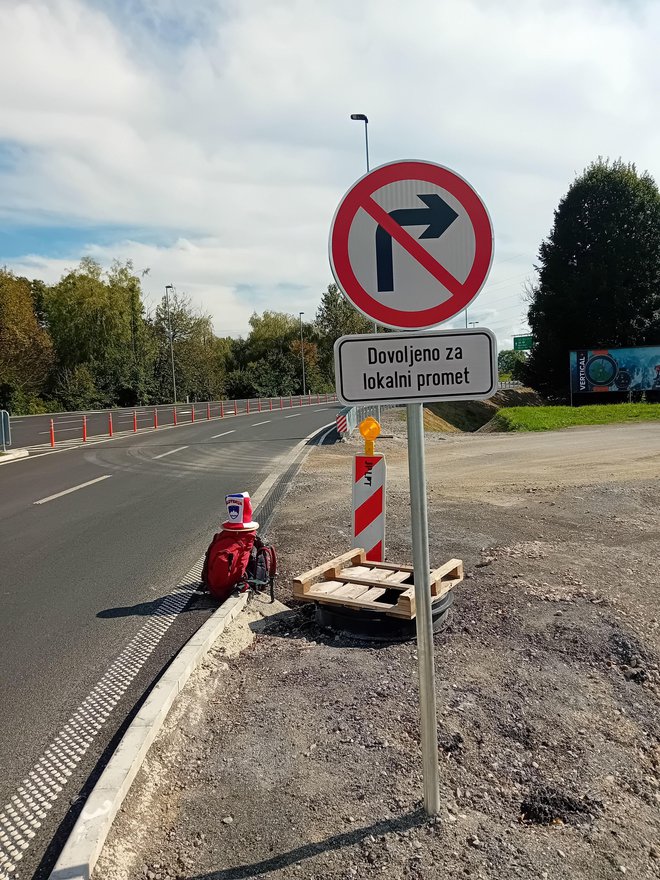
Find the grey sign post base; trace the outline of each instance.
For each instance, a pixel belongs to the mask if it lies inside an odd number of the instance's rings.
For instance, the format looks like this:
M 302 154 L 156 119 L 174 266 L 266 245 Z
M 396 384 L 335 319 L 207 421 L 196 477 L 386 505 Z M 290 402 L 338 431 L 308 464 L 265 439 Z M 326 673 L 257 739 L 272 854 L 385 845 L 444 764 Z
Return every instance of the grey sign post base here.
M 407 424 L 413 560 L 415 593 L 421 726 L 421 741 L 423 764 L 424 807 L 427 814 L 433 816 L 438 814 L 440 807 L 437 732 L 437 722 L 430 576 L 423 415 L 423 405 L 419 403 L 407 404 Z

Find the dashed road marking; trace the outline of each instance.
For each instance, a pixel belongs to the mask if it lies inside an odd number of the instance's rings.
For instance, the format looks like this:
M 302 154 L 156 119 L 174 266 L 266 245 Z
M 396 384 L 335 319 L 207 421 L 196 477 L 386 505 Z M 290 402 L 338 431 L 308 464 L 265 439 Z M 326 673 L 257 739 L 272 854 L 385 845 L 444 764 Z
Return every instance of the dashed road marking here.
M 72 493 L 86 487 L 105 480 L 111 477 L 112 475 L 108 474 L 86 482 L 34 502 L 35 505 L 41 505 L 64 496 Z
M 254 427 L 264 425 L 270 423 L 270 420 L 267 420 L 256 423 L 255 423 L 249 427 Z
M 284 417 L 288 419 L 291 418 L 298 417 L 302 414 L 298 413 L 295 413 L 297 414 L 289 415 L 288 415 Z
M 152 460 L 157 460 L 180 451 L 182 451 L 188 448 L 188 446 L 183 446 L 168 451 L 160 454 L 156 456 L 154 456 Z
M 229 434 L 235 433 L 235 430 L 231 430 L 212 436 L 211 440 L 212 439 L 217 439 L 221 437 L 225 436 Z

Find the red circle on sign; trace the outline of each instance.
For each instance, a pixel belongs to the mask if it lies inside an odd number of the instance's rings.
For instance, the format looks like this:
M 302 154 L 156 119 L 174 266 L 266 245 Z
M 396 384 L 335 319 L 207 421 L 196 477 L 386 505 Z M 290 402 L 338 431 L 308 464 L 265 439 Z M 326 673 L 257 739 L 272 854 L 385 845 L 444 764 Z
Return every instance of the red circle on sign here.
M 370 318 L 385 326 L 398 329 L 421 329 L 436 326 L 463 311 L 479 293 L 489 273 L 493 255 L 493 231 L 488 211 L 475 190 L 457 173 L 443 166 L 423 161 L 398 161 L 381 166 L 358 180 L 342 199 L 337 209 L 331 226 L 329 242 L 330 262 L 334 276 L 340 288 L 357 309 Z M 472 265 L 464 282 L 459 282 L 415 239 L 402 229 L 371 197 L 374 192 L 389 184 L 403 180 L 424 181 L 441 187 L 455 197 L 465 210 L 473 227 L 475 239 L 475 252 Z M 418 260 L 453 295 L 436 306 L 417 311 L 406 311 L 386 305 L 373 297 L 357 279 L 349 255 L 349 234 L 354 219 L 361 208 L 398 239 L 397 230 L 402 237 L 399 241 L 414 259 Z

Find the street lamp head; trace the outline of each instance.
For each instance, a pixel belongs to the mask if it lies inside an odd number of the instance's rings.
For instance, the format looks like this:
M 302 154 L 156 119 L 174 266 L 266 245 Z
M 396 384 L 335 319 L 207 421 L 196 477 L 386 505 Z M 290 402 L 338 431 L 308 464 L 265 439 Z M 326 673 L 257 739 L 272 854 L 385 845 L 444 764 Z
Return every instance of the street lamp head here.
M 366 115 L 364 114 L 351 114 L 351 118 L 352 120 L 363 121 L 368 124 L 368 119 Z

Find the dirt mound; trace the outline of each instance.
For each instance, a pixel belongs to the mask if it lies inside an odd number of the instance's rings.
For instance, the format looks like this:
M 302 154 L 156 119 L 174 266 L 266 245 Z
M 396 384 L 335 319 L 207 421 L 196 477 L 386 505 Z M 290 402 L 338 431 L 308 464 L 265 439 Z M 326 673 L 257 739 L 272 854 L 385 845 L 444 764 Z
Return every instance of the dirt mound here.
M 461 433 L 461 429 L 435 414 L 428 407 L 424 407 L 424 430 L 427 432 Z
M 602 804 L 587 797 L 577 798 L 564 792 L 548 786 L 544 786 L 531 792 L 521 805 L 521 820 L 528 824 L 551 825 L 561 823 L 570 823 L 574 824 L 580 821 L 592 820 L 602 812 Z
M 522 387 L 498 391 L 491 399 L 483 401 L 469 401 L 426 404 L 425 410 L 431 413 L 441 421 L 452 427 L 448 428 L 436 427 L 430 429 L 438 431 L 447 430 L 452 431 L 475 432 L 486 426 L 501 407 L 522 406 L 539 406 L 544 403 L 536 392 L 530 389 Z

